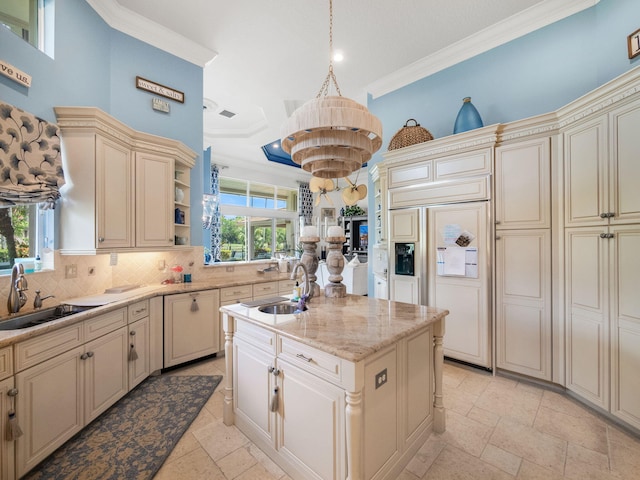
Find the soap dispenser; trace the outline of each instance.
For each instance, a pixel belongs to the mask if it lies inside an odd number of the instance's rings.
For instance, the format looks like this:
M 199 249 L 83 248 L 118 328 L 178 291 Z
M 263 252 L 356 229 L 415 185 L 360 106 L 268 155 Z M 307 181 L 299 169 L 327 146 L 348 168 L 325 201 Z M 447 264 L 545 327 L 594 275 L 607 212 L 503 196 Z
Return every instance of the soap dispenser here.
M 296 283 L 293 289 L 293 296 L 292 300 L 294 301 L 298 301 L 300 299 L 301 291 L 301 287 L 300 287 L 298 282 L 296 280 Z

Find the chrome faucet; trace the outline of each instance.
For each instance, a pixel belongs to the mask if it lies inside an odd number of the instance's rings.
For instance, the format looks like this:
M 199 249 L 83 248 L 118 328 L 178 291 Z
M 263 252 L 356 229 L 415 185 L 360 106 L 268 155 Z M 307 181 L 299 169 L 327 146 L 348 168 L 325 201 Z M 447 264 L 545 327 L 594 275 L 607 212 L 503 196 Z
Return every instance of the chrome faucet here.
M 40 295 L 40 290 L 36 290 L 36 298 L 35 296 L 33 305 L 34 309 L 38 309 L 42 307 L 43 304 L 43 300 L 47 300 L 45 299 L 56 297 L 53 295 L 49 295 L 42 297 Z
M 304 273 L 304 288 L 302 294 L 302 296 L 306 295 L 309 300 L 312 297 L 313 293 L 311 290 L 309 276 L 308 271 L 306 267 L 302 262 L 297 262 L 293 268 L 290 279 L 294 281 L 297 277 L 298 268 L 302 268 Z
M 24 275 L 24 266 L 20 263 L 15 263 L 12 269 L 10 285 L 10 290 L 7 305 L 8 310 L 10 314 L 18 313 L 21 307 L 25 305 L 27 298 L 25 291 L 28 289 L 28 283 L 26 278 Z

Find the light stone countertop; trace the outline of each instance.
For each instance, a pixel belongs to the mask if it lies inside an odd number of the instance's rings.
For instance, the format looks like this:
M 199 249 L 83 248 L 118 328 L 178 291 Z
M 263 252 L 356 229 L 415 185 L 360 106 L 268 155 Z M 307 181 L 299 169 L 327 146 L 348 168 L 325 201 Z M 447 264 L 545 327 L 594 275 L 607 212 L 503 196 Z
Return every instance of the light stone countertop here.
M 256 284 L 289 279 L 289 274 L 278 273 L 256 277 L 254 281 L 206 281 L 187 283 L 147 285 L 121 294 L 114 294 L 114 298 L 119 298 L 116 301 L 37 326 L 27 328 L 11 330 L 0 330 L 0 348 L 12 345 L 21 341 L 80 322 L 149 298 L 160 296 L 251 284 Z M 43 310 L 61 304 L 65 304 L 65 300 L 56 299 L 60 303 L 45 303 Z M 34 312 L 35 310 L 24 308 L 16 317 Z M 5 315 L 0 320 L 8 320 L 15 317 Z
M 226 313 L 230 316 L 245 320 L 351 362 L 357 362 L 411 334 L 445 318 L 449 311 L 444 309 L 377 299 L 364 296 L 348 295 L 343 298 L 328 298 L 321 295 L 313 298 L 307 305 L 308 310 L 299 314 L 276 315 L 259 312 L 257 307 L 252 308 L 236 304 L 221 307 L 221 312 Z

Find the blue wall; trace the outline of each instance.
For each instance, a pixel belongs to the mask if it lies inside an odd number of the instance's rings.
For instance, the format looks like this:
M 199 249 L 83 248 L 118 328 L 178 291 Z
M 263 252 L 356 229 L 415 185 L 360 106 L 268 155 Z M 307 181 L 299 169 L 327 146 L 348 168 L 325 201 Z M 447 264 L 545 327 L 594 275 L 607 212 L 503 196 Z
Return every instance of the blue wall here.
M 26 88 L 0 75 L 0 99 L 55 123 L 54 106 L 96 106 L 136 130 L 179 140 L 197 153 L 196 166 L 192 169 L 191 188 L 191 225 L 201 226 L 202 167 L 203 103 L 203 69 L 195 65 L 110 28 L 84 0 L 55 0 L 55 59 L 51 58 L 34 48 L 6 29 L 0 29 L 0 59 L 32 76 L 32 87 Z M 140 76 L 181 91 L 185 93 L 185 104 L 169 101 L 172 113 L 166 114 L 151 109 L 151 94 L 135 87 L 135 76 Z M 202 235 L 199 229 L 191 234 L 191 245 L 202 245 Z

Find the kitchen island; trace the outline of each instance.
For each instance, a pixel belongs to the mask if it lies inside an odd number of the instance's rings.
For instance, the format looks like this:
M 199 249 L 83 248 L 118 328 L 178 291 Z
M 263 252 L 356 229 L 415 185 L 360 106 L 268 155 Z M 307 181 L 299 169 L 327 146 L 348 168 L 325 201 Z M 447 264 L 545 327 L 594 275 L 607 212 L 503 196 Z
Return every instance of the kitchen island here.
M 273 314 L 261 312 L 258 308 L 238 304 L 221 307 L 225 336 L 226 378 L 224 409 L 224 424 L 236 426 L 287 472 L 293 479 L 346 479 L 350 480 L 395 479 L 424 442 L 432 431 L 441 432 L 445 430 L 445 414 L 442 401 L 442 341 L 447 310 L 352 295 L 342 298 L 313 297 L 306 311 L 296 314 Z

